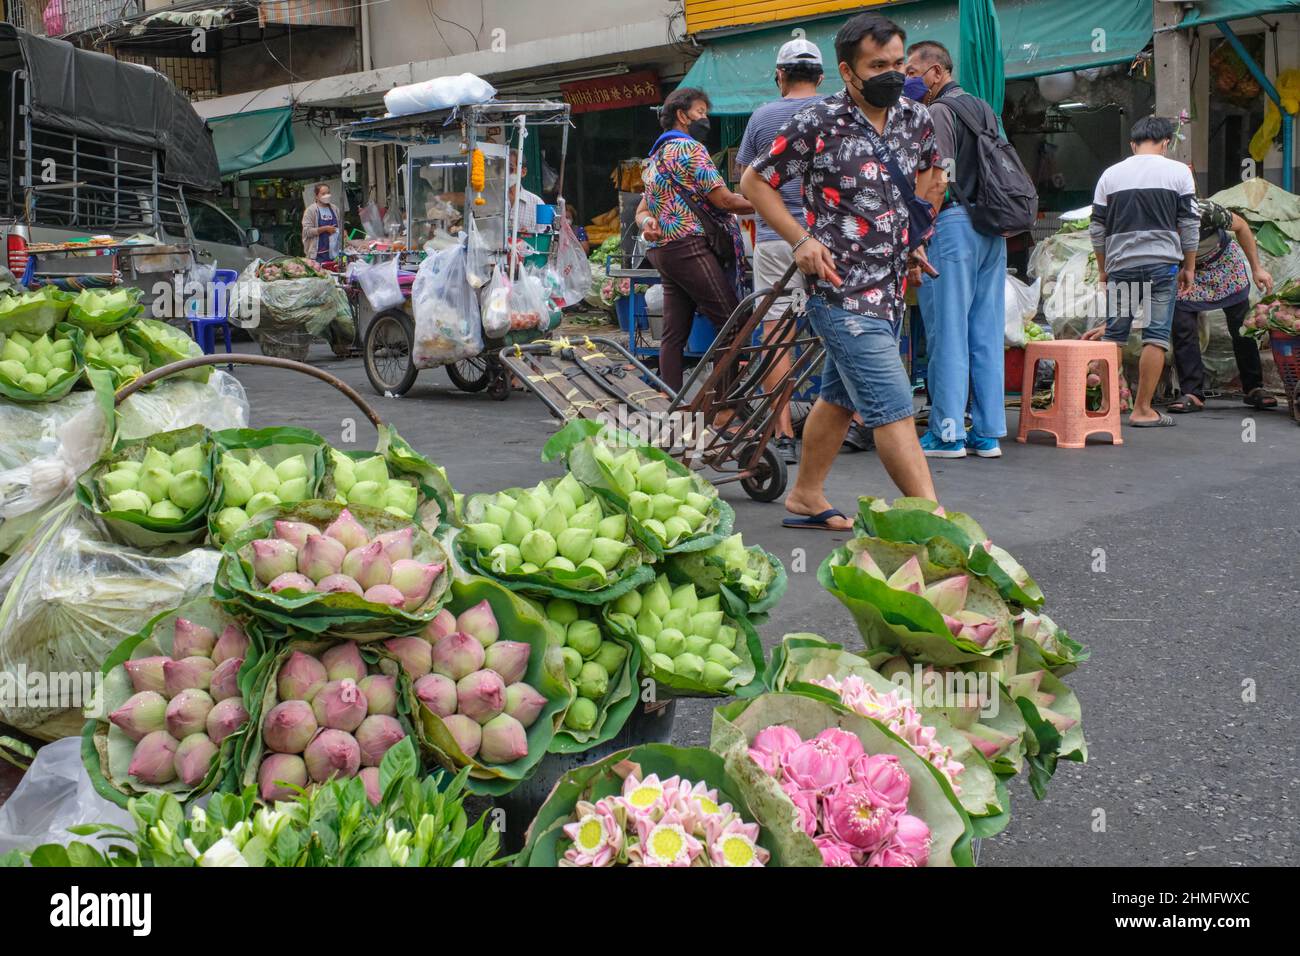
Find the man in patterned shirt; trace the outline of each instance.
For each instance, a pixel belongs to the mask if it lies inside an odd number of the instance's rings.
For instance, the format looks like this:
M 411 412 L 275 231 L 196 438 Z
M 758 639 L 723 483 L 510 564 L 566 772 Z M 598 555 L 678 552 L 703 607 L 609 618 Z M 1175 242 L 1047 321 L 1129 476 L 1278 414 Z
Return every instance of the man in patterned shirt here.
M 807 311 L 812 328 L 824 341 L 827 351 L 820 396 L 805 424 L 803 457 L 794 488 L 786 498 L 786 526 L 847 531 L 852 523 L 828 503 L 823 484 L 856 411 L 873 431 L 877 450 L 892 480 L 905 495 L 935 499 L 933 483 L 916 434 L 911 386 L 898 353 L 898 333 L 905 315 L 904 296 L 907 280 L 917 281 L 928 264 L 920 247 L 909 259 L 907 190 L 894 182 L 887 168 L 892 163 L 905 176 L 915 178 L 914 192 L 928 196 L 940 162 L 932 124 L 925 106 L 900 97 L 904 80 L 905 34 L 894 22 L 875 14 L 858 14 L 842 27 L 834 40 L 839 70 L 845 89 L 797 113 L 776 138 L 770 150 L 745 171 L 740 188 L 769 225 L 793 246 L 795 262 L 814 284 Z M 802 180 L 806 222 L 800 223 L 786 210 L 778 189 L 791 177 Z M 871 141 L 880 143 L 888 157 L 878 154 Z

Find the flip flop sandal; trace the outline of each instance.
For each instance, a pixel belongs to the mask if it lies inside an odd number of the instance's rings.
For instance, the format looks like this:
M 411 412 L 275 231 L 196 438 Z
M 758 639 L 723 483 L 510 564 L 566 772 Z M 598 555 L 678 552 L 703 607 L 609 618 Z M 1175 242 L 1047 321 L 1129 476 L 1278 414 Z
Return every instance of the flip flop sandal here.
M 1205 407 L 1203 402 L 1197 402 L 1188 397 L 1184 397 L 1179 400 L 1168 407 L 1168 411 L 1177 414 L 1186 414 L 1202 412 Z
M 1177 423 L 1168 415 L 1158 411 L 1158 418 L 1151 421 L 1130 421 L 1130 427 L 1139 428 L 1172 427 Z
M 1257 388 L 1248 393 L 1243 400 L 1244 404 L 1254 407 L 1259 410 L 1276 408 L 1278 404 L 1277 400 L 1263 388 Z
M 847 518 L 844 514 L 836 509 L 832 508 L 812 516 L 801 516 L 785 518 L 782 522 L 782 526 L 786 528 L 798 529 L 825 530 L 843 533 L 850 533 L 852 528 L 834 528 L 828 522 L 832 517 Z

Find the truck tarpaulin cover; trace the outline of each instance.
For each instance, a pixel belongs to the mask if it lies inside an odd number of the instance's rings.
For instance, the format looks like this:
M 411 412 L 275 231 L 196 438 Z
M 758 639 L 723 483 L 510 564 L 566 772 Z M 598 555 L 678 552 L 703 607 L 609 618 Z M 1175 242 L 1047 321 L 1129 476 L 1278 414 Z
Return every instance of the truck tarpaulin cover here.
M 77 48 L 64 41 L 39 37 L 0 23 L 0 70 L 27 70 L 33 124 L 102 139 L 163 149 L 164 180 L 210 191 L 221 187 L 215 151 L 207 128 L 184 95 L 161 74 L 142 66 L 120 62 L 109 56 Z

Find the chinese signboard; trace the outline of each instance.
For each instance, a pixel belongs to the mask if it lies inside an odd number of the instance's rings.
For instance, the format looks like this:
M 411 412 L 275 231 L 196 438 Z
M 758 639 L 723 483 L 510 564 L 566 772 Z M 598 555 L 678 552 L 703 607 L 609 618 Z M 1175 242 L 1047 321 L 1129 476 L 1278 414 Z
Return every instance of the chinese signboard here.
M 561 89 L 564 101 L 570 105 L 574 114 L 579 113 L 660 103 L 660 92 L 657 74 L 653 71 L 642 71 L 621 75 L 604 77 L 562 84 Z
M 731 26 L 805 19 L 809 17 L 842 11 L 855 12 L 862 8 L 886 5 L 895 0 L 685 0 L 687 32 L 694 33 Z

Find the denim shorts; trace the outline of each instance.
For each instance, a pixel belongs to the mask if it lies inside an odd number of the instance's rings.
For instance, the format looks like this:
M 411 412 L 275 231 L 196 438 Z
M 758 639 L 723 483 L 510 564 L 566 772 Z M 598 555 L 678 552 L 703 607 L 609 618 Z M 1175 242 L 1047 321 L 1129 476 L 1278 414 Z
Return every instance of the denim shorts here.
M 1160 347 L 1168 351 L 1170 347 L 1173 314 L 1175 309 L 1177 265 L 1157 264 L 1108 273 L 1106 293 L 1107 322 L 1103 340 L 1123 345 L 1128 341 L 1136 309 L 1141 304 L 1145 325 L 1141 330 L 1142 343 Z
M 829 403 L 856 411 L 868 428 L 876 428 L 914 415 L 914 409 L 911 386 L 900 359 L 898 335 L 893 325 L 887 320 L 859 315 L 828 304 L 822 296 L 813 296 L 808 299 L 807 315 L 812 329 L 822 340 L 827 351 L 822 374 L 820 397 Z

